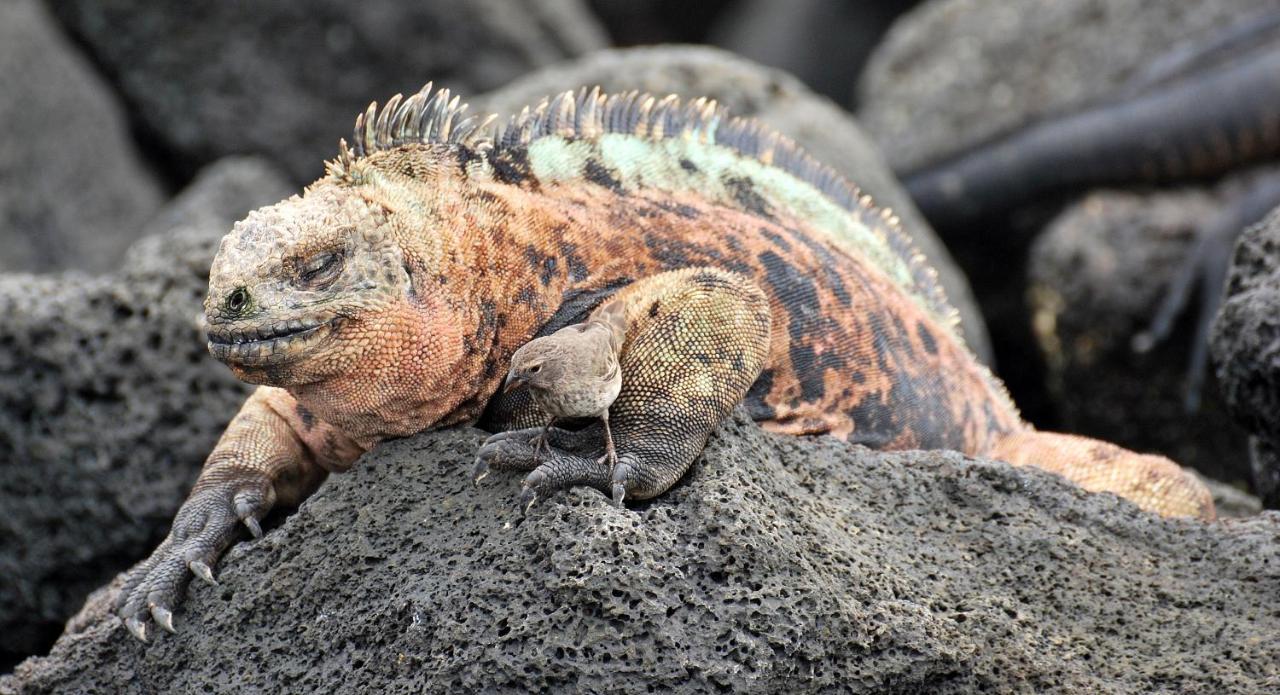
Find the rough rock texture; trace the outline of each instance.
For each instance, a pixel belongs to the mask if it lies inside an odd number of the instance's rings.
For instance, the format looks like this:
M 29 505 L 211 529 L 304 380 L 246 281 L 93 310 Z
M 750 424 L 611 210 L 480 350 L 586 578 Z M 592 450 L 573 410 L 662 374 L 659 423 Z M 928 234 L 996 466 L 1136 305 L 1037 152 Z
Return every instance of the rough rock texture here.
M 1200 0 L 1034 0 L 1012 3 L 1002 0 L 932 0 L 899 19 L 876 50 L 862 78 L 860 120 L 882 147 L 895 171 L 906 171 L 1048 114 L 1067 112 L 1112 94 L 1156 57 L 1202 39 L 1230 25 L 1275 9 L 1274 0 L 1234 0 L 1230 2 L 1204 2 Z
M 1270 508 L 1280 507 L 1280 400 L 1280 210 L 1276 210 L 1262 222 L 1245 232 L 1238 243 L 1227 283 L 1225 301 L 1213 328 L 1211 350 L 1228 407 L 1238 420 L 1255 436 L 1253 462 L 1260 495 Z
M 691 47 L 665 47 L 602 51 L 580 60 L 532 73 L 491 94 L 471 100 L 474 108 L 506 113 L 563 90 L 598 84 L 610 91 L 643 90 L 659 94 L 675 93 L 687 97 L 707 96 L 715 98 L 735 114 L 754 117 L 796 140 L 823 162 L 835 168 L 884 205 L 892 207 L 932 264 L 938 269 L 948 296 L 960 311 L 967 340 L 978 356 L 986 361 L 990 354 L 985 327 L 962 273 L 884 164 L 882 157 L 851 116 L 827 100 L 814 94 L 793 77 L 715 49 Z
M 1237 186 L 1234 181 L 1216 189 L 1192 189 L 1142 194 L 1111 191 L 1092 192 L 1057 218 L 1034 243 L 1029 260 L 1030 302 L 1035 332 L 1048 367 L 1048 384 L 1066 430 L 1083 432 L 1139 450 L 1156 450 L 1215 478 L 1248 487 L 1250 480 L 1246 439 L 1226 411 L 1212 376 L 1204 384 L 1202 404 L 1193 415 L 1183 409 L 1194 322 L 1198 319 L 1199 294 L 1193 295 L 1175 333 L 1152 352 L 1139 355 L 1130 347 L 1133 336 L 1146 328 L 1190 246 L 1197 226 L 1210 219 Z
M 685 483 L 651 503 L 621 511 L 592 489 L 556 495 L 521 520 L 515 506 L 519 478 L 503 474 L 475 490 L 467 473 L 483 432 L 461 428 L 388 443 L 324 487 L 263 541 L 235 547 L 218 567 L 221 586 L 191 588 L 177 633 L 140 645 L 108 611 L 112 590 L 98 593 L 47 657 L 25 661 L 0 689 L 23 693 L 389 692 L 816 692 L 1276 692 L 1280 625 L 1274 599 L 1280 589 L 1280 515 L 1211 524 L 1159 519 L 1109 495 L 1089 495 L 1050 475 L 938 452 L 878 454 L 828 438 L 805 439 L 766 434 L 739 414 L 720 429 Z
M 145 229 L 154 234 L 131 248 L 121 274 L 91 278 L 80 275 L 0 275 L 0 437 L 0 577 L 0 664 L 45 649 L 90 590 L 150 551 L 162 536 L 204 459 L 248 389 L 207 354 L 199 325 L 208 269 L 218 240 L 245 211 L 289 195 L 281 174 L 256 160 L 230 160 L 211 166 Z
M 134 0 L 71 0 L 54 4 L 60 19 L 81 39 L 128 100 L 136 117 L 183 171 L 230 153 L 263 153 L 284 166 L 297 182 L 309 182 L 323 173 L 322 160 L 334 156 L 338 136 L 349 132 L 354 118 L 372 99 L 381 101 L 398 91 L 415 91 L 426 81 L 470 91 L 492 88 L 528 70 L 605 45 L 603 32 L 579 0 L 476 0 L 471 2 L 372 0 L 356 3 L 339 0 L 303 3 L 257 3 L 251 12 L 239 3 L 157 3 Z
M 162 203 L 162 191 L 141 162 L 119 105 L 94 71 L 59 30 L 41 3 L 31 0 L 11 0 L 0 4 L 0 119 L 7 135 L 0 139 L 0 270 L 37 272 L 62 269 L 102 271 L 115 267 L 128 244 L 137 238 L 141 225 Z

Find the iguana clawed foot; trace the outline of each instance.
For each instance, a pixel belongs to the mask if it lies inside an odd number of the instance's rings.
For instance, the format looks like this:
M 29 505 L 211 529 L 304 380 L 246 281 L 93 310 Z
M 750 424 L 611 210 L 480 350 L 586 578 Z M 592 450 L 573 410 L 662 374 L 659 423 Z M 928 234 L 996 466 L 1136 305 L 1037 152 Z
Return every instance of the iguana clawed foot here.
M 491 470 L 516 471 L 530 471 L 520 492 L 520 509 L 525 513 L 536 503 L 561 490 L 577 485 L 587 485 L 611 495 L 614 503 L 620 506 L 626 495 L 626 483 L 615 483 L 620 466 L 614 466 L 608 453 L 595 454 L 601 450 L 599 426 L 577 431 L 551 429 L 547 437 L 548 454 L 537 455 L 538 443 L 543 427 L 508 431 L 490 436 L 476 454 L 476 463 L 471 479 L 478 485 Z M 628 464 L 625 471 L 631 471 L 634 466 Z M 626 456 L 619 461 L 631 461 Z
M 537 455 L 538 442 L 543 428 L 539 427 L 494 434 L 478 450 L 472 481 L 478 483 L 492 470 L 530 471 L 524 481 L 519 498 L 520 509 L 525 513 L 535 503 L 548 497 L 556 491 L 580 485 L 590 486 L 612 495 L 615 503 L 620 505 L 625 494 L 625 484 L 621 489 L 623 494 L 619 495 L 614 482 L 615 469 L 607 454 L 597 454 L 601 449 L 598 426 L 575 432 L 553 428 L 548 434 L 546 444 L 549 454 Z M 594 431 L 594 446 L 586 446 Z
M 117 599 L 117 609 L 128 630 L 141 641 L 147 641 L 148 621 L 152 620 L 163 629 L 175 633 L 173 610 L 192 573 L 211 584 L 216 584 L 211 566 L 235 537 L 239 525 L 244 524 L 256 538 L 262 535 L 259 520 L 273 505 L 275 495 L 270 483 L 264 478 L 259 480 L 218 483 L 195 491 L 178 512 L 168 536 L 149 558 L 131 570 Z

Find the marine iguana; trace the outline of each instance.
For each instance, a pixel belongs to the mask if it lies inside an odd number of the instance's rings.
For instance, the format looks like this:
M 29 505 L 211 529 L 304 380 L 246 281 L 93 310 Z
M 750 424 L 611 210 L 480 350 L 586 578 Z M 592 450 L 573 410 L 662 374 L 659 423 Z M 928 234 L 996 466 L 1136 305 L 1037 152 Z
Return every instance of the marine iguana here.
M 732 118 L 713 102 L 582 90 L 545 100 L 493 133 L 446 92 L 427 89 L 367 109 L 323 177 L 299 195 L 251 213 L 224 238 L 212 266 L 205 308 L 210 351 L 244 381 L 261 385 L 227 427 L 163 543 L 126 577 L 117 606 L 128 630 L 145 641 L 149 620 L 172 632 L 174 610 L 190 572 L 212 583 L 212 566 L 243 524 L 260 536 L 259 519 L 276 504 L 294 504 L 381 440 L 476 421 L 498 433 L 481 447 L 480 462 L 494 470 L 527 471 L 521 505 L 574 485 L 589 485 L 630 500 L 660 496 L 688 470 L 716 424 L 740 402 L 768 430 L 795 435 L 826 434 L 880 449 L 943 448 L 1054 470 L 1090 490 L 1109 490 L 1159 514 L 1213 517 L 1212 499 L 1200 482 L 1169 460 L 1070 435 L 1039 432 L 1024 422 L 999 381 L 969 353 L 934 273 L 889 212 L 781 135 L 749 119 Z M 551 429 L 551 452 L 535 467 L 533 441 L 546 419 L 524 392 L 498 393 L 512 353 L 528 340 L 582 320 L 607 298 L 624 302 L 628 330 L 620 354 L 624 385 L 609 415 L 619 463 L 602 461 L 599 434 Z

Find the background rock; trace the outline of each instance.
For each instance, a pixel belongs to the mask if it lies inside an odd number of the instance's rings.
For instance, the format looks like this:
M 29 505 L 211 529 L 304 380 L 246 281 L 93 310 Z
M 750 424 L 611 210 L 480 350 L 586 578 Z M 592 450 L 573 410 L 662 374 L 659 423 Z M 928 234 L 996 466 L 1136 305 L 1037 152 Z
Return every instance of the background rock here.
M 1199 318 L 1199 296 L 1194 294 L 1173 335 L 1148 354 L 1136 354 L 1131 347 L 1132 337 L 1147 328 L 1194 239 L 1196 228 L 1210 219 L 1237 187 L 1236 181 L 1214 189 L 1192 188 L 1157 193 L 1093 192 L 1066 209 L 1034 242 L 1028 268 L 1032 321 L 1048 367 L 1048 385 L 1065 429 L 1089 434 L 1141 451 L 1157 450 L 1212 477 L 1248 488 L 1251 481 L 1245 436 L 1233 422 L 1211 376 L 1204 386 L 1202 400 L 1195 413 L 1186 413 L 1184 403 L 1194 325 Z
M 1231 2 L 1204 2 L 1200 0 L 1030 0 L 1016 4 L 997 0 L 931 0 L 907 14 L 891 28 L 869 62 L 859 85 L 863 105 L 858 115 L 868 131 L 882 147 L 895 171 L 910 170 L 1042 117 L 1068 112 L 1110 96 L 1165 52 L 1202 41 L 1229 26 L 1276 9 L 1270 0 L 1235 0 Z
M 133 0 L 72 0 L 52 4 L 60 19 L 79 38 L 128 101 L 135 118 L 181 174 L 227 154 L 262 153 L 284 167 L 297 183 L 310 182 L 323 174 L 322 161 L 335 155 L 338 136 L 349 133 L 355 118 L 373 99 L 381 102 L 396 92 L 414 92 L 427 81 L 471 92 L 492 88 L 530 69 L 606 45 L 603 32 L 579 0 L 368 1 L 357 3 L 335 0 L 302 4 L 274 2 L 254 4 L 252 12 L 234 3 L 158 4 Z
M 1238 421 L 1258 438 L 1253 444 L 1253 463 L 1259 484 L 1259 494 L 1270 507 L 1280 506 L 1280 400 L 1280 210 L 1275 210 L 1262 222 L 1246 231 L 1238 242 L 1226 288 L 1226 297 L 1213 329 L 1211 349 L 1227 405 Z
M 0 663 L 46 648 L 88 592 L 151 550 L 162 537 L 209 450 L 249 389 L 207 354 L 200 324 L 208 270 L 219 240 L 246 211 L 290 194 L 281 175 L 258 160 L 232 159 L 211 166 L 146 229 L 151 235 L 131 249 L 121 274 L 90 278 L 80 275 L 0 275 L 0 413 L 0 549 Z
M 708 41 L 751 60 L 787 71 L 816 91 L 842 104 L 853 104 L 856 79 L 879 40 L 894 19 L 909 8 L 912 3 L 899 0 L 861 0 L 857 1 L 799 0 L 780 2 L 773 0 L 741 0 L 731 12 L 725 13 L 711 28 Z
M 1109 495 L 1090 495 L 1048 474 L 936 452 L 875 453 L 830 439 L 767 435 L 739 414 L 720 429 L 686 481 L 658 500 L 621 511 L 592 489 L 555 495 L 522 519 L 516 509 L 518 477 L 500 474 L 476 490 L 466 474 L 483 432 L 460 428 L 392 442 L 365 457 L 350 474 L 333 478 L 293 516 L 259 542 L 239 545 L 219 564 L 220 587 L 195 585 L 178 617 L 179 632 L 141 645 L 108 612 L 112 590 L 100 591 L 47 658 L 33 658 L 0 682 L 0 690 L 19 693 L 244 692 L 518 692 L 560 690 L 599 692 L 976 692 L 1275 692 L 1280 619 L 1272 608 L 1280 585 L 1280 516 L 1208 524 L 1159 519 Z
M 766 68 L 721 51 L 702 47 L 661 47 L 657 48 L 602 51 L 577 61 L 535 72 L 501 89 L 471 101 L 478 111 L 512 112 L 545 96 L 584 85 L 600 85 L 609 91 L 643 90 L 661 94 L 675 93 L 687 97 L 708 96 L 716 99 L 736 115 L 754 117 L 788 135 L 823 162 L 837 169 L 883 205 L 891 207 L 902 219 L 904 227 L 938 271 L 948 296 L 959 310 L 968 343 L 984 361 L 990 355 L 985 325 L 974 303 L 965 278 L 883 162 L 880 153 L 851 116 L 827 100 L 812 93 L 796 79 L 779 71 Z
M 129 137 L 126 118 L 114 96 L 61 33 L 42 5 L 32 0 L 10 0 L 0 4 L 0 118 L 7 134 L 0 141 L 0 271 L 37 272 L 64 269 L 103 271 L 115 267 L 128 244 L 137 238 L 141 225 L 162 204 L 162 193 Z

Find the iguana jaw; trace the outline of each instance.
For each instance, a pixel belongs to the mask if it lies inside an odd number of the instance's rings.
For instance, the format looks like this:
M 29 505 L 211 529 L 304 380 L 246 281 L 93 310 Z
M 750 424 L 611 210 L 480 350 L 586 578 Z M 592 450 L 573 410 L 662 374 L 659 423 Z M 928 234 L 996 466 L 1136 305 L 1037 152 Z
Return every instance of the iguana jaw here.
M 215 358 L 233 368 L 255 368 L 286 365 L 291 362 L 309 357 L 333 336 L 341 317 L 332 315 L 295 318 L 256 325 L 211 324 L 207 332 L 209 351 Z

